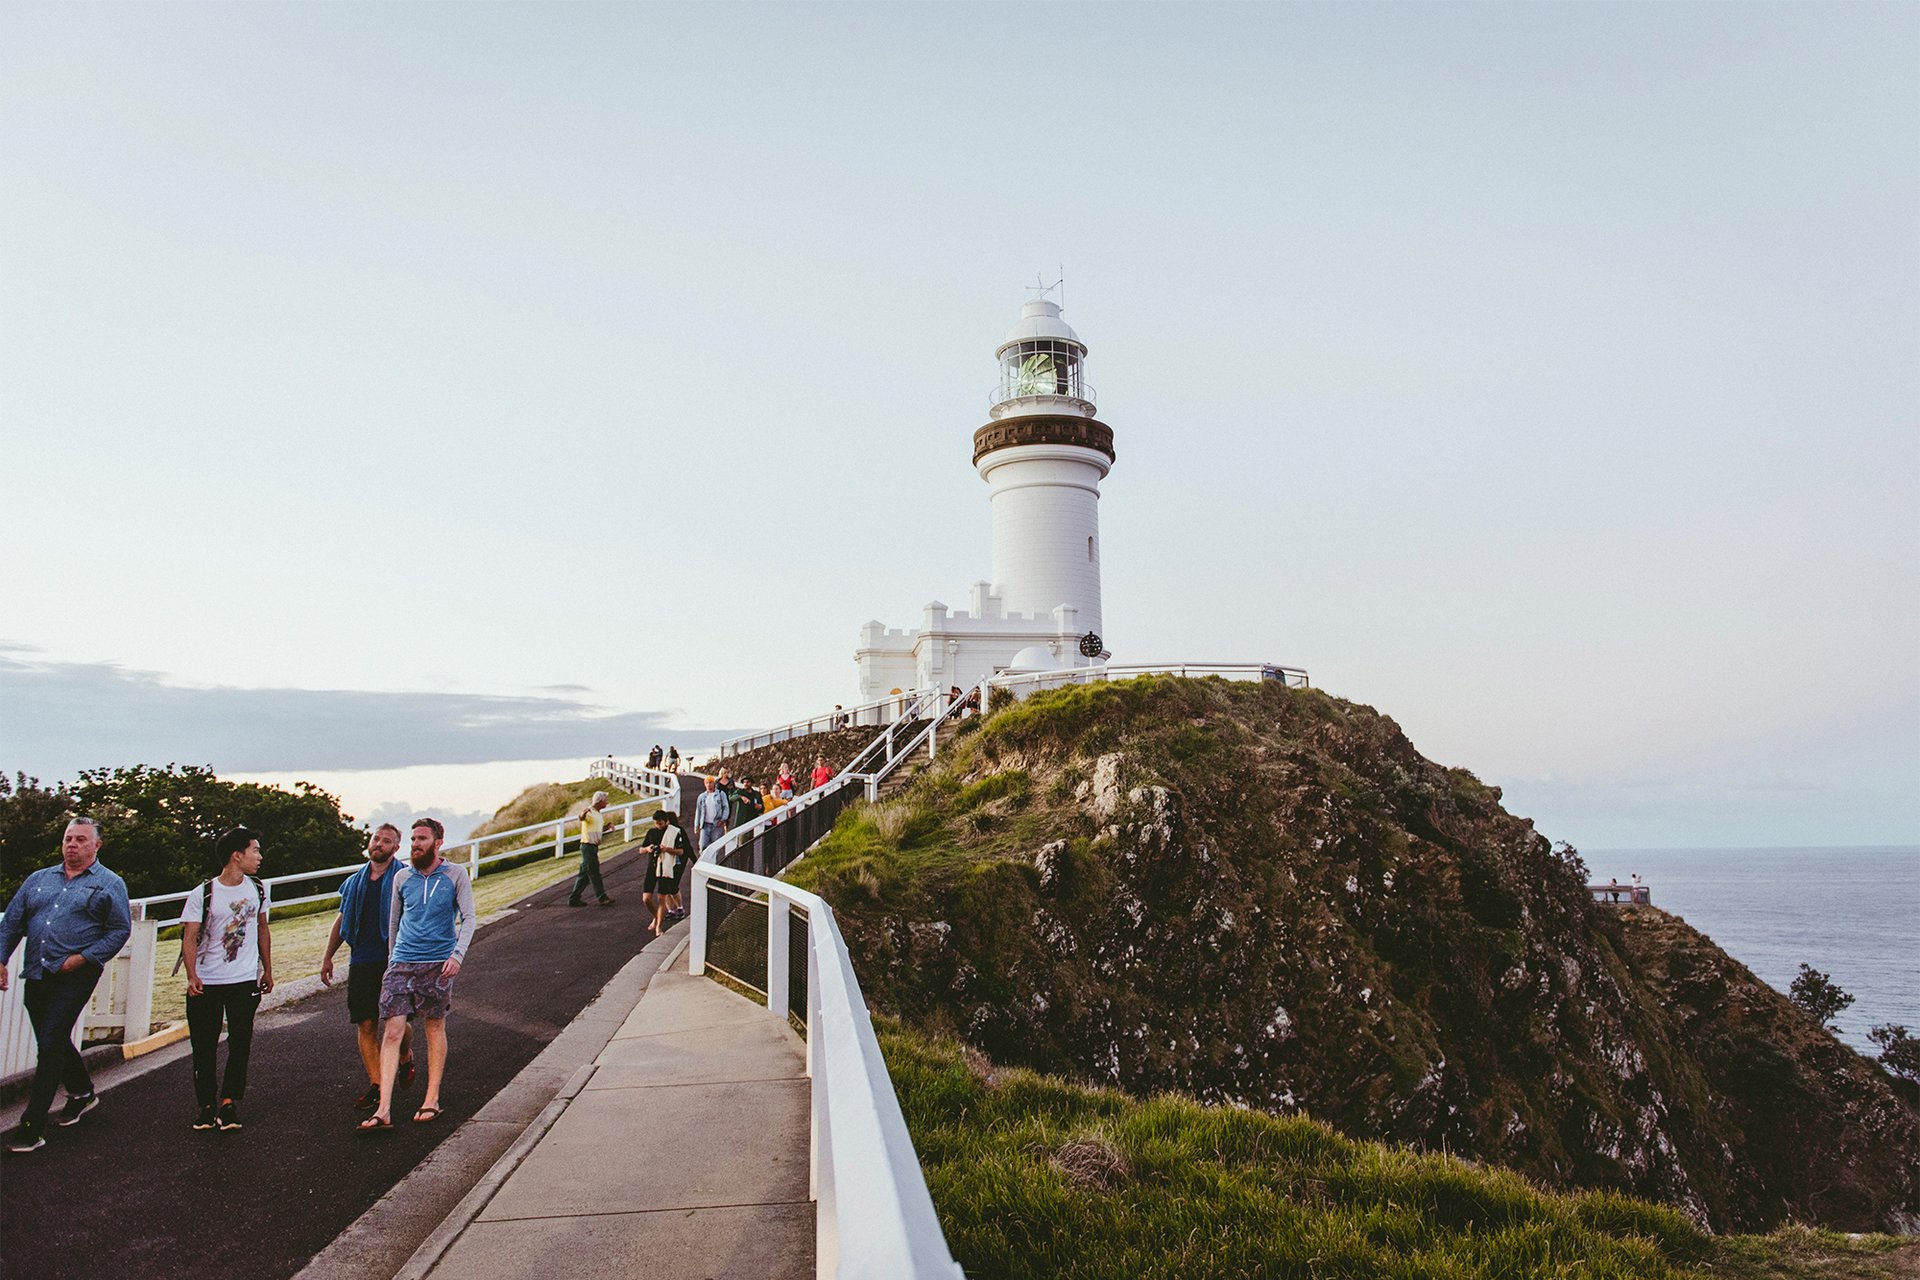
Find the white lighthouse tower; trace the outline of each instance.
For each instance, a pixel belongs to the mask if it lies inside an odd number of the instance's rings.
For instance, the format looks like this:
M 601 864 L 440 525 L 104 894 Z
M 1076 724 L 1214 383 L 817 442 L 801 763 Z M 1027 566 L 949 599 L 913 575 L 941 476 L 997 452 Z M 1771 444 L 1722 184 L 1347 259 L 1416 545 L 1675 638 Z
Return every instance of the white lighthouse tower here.
M 996 350 L 1001 372 L 988 423 L 974 433 L 973 464 L 991 489 L 993 584 L 1007 611 L 1032 614 L 1071 608 L 1076 629 L 1100 635 L 1102 623 L 1098 514 L 1099 486 L 1115 460 L 1112 430 L 1095 419 L 1094 395 L 1083 376 L 1087 347 L 1061 317 L 1060 306 L 1038 298 L 1024 305 L 1021 318 Z
M 903 689 L 967 687 L 996 672 L 1073 666 L 1104 658 L 1098 509 L 1099 487 L 1115 460 L 1112 430 L 1095 418 L 1094 392 L 1083 377 L 1087 347 L 1061 317 L 1061 306 L 1043 297 L 1025 303 L 1017 323 L 995 350 L 1000 372 L 988 422 L 973 435 L 972 463 L 990 489 L 993 578 L 972 584 L 968 611 L 955 611 L 936 599 L 925 606 L 919 628 L 889 629 L 876 620 L 865 625 L 856 654 L 863 702 Z

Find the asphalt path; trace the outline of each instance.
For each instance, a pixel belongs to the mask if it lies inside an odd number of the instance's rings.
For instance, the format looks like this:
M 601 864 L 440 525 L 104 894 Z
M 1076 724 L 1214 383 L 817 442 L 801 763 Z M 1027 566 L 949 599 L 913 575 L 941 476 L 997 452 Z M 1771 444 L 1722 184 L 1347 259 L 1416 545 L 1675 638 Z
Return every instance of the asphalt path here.
M 455 985 L 442 1118 L 426 1126 L 407 1122 L 424 1090 L 424 1044 L 418 1081 L 395 1102 L 395 1130 L 374 1137 L 358 1134 L 352 1102 L 366 1084 L 346 1014 L 343 975 L 333 990 L 264 1015 L 257 1021 L 241 1132 L 195 1132 L 191 1064 L 185 1057 L 102 1092 L 102 1104 L 71 1129 L 50 1125 L 44 1149 L 0 1160 L 0 1273 L 35 1280 L 112 1276 L 290 1277 L 387 1192 L 540 1052 L 653 936 L 640 896 L 641 859 L 621 853 L 602 865 L 612 907 L 567 908 L 571 879 L 521 900 L 515 913 L 480 930 Z

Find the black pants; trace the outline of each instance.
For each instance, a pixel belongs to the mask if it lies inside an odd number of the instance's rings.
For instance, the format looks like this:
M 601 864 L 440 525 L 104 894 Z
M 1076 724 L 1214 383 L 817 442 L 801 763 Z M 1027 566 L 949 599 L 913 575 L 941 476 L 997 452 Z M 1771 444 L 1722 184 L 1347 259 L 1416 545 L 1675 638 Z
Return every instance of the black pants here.
M 241 1100 L 245 1093 L 255 1013 L 262 997 L 256 982 L 205 985 L 202 995 L 186 997 L 186 1009 L 190 1035 L 196 1099 L 201 1106 L 211 1106 L 223 1099 Z M 228 1037 L 228 1055 L 223 1082 L 217 1074 L 217 1046 L 224 1016 Z
M 590 882 L 597 899 L 604 899 L 606 895 L 602 881 L 598 855 L 599 845 L 583 843 L 580 847 L 580 867 L 574 883 L 569 902 L 575 904 L 581 903 L 584 892 Z
M 71 1042 L 73 1029 L 103 971 L 89 961 L 73 971 L 24 981 L 23 1001 L 36 1036 L 37 1058 L 28 1105 L 22 1117 L 23 1124 L 38 1125 L 46 1120 L 57 1087 L 63 1087 L 69 1096 L 83 1096 L 92 1093 L 92 1082 L 81 1055 Z

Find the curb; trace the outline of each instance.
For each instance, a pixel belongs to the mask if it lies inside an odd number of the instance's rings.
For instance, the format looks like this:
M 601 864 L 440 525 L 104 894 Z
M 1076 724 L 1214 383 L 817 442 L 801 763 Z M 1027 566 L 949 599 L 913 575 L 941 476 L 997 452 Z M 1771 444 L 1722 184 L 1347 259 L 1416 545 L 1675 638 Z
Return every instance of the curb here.
M 582 1065 L 527 1128 L 401 1267 L 392 1280 L 424 1280 L 559 1119 L 597 1071 L 596 1061 Z M 632 1007 L 638 1008 L 660 972 L 668 971 L 689 944 L 684 928 L 676 939 L 673 929 L 643 948 L 642 954 L 670 941 L 675 943 L 656 967 Z

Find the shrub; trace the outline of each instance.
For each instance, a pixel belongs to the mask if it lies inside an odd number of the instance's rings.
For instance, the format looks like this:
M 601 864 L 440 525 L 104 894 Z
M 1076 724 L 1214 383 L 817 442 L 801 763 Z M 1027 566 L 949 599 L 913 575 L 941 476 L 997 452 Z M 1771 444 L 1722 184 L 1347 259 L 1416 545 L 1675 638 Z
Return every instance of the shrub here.
M 1828 975 L 1802 962 L 1798 975 L 1790 985 L 1790 997 L 1793 1002 L 1830 1030 L 1836 1030 L 1831 1021 L 1842 1011 L 1854 1003 L 1855 998 L 1834 984 Z

